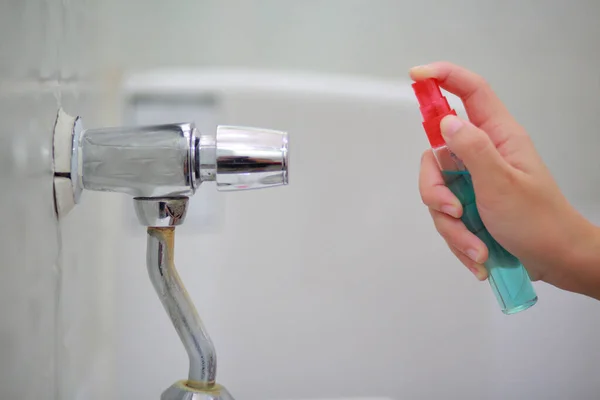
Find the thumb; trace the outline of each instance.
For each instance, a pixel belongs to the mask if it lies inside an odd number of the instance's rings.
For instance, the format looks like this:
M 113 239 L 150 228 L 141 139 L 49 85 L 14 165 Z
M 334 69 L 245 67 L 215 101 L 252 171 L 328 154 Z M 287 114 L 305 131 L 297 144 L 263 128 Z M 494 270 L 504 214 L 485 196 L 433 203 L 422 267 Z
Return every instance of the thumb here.
M 449 148 L 457 157 L 461 159 L 475 180 L 479 180 L 478 176 L 484 177 L 497 176 L 504 176 L 509 170 L 509 165 L 502 157 L 487 134 L 476 126 L 453 115 L 448 115 L 442 119 L 440 127 L 443 136 Z

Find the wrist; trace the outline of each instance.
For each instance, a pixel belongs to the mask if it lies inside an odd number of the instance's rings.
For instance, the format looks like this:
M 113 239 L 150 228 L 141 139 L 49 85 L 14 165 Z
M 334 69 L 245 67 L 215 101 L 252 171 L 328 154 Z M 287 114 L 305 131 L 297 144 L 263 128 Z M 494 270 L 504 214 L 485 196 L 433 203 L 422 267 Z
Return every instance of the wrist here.
M 565 252 L 565 256 L 561 257 L 562 267 L 562 272 L 556 286 L 574 292 L 595 298 L 600 300 L 600 227 L 593 225 L 592 223 L 580 216 L 577 232 L 571 236 L 569 248 Z

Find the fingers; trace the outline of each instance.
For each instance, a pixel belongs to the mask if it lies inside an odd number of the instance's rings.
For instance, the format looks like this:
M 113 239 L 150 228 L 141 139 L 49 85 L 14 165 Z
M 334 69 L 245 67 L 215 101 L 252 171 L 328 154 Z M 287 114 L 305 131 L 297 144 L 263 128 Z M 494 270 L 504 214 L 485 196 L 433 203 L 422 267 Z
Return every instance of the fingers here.
M 465 121 L 454 115 L 450 115 L 443 118 L 440 125 L 442 134 L 448 146 L 465 165 L 472 175 L 474 179 L 483 182 L 490 181 L 493 176 L 494 185 L 501 183 L 503 178 L 508 179 L 513 171 L 511 167 L 500 154 L 487 134 L 483 131 L 467 121 Z
M 462 206 L 456 197 L 445 184 L 434 156 L 432 152 L 429 150 L 422 154 L 421 165 L 419 180 L 419 189 L 423 203 L 431 209 L 447 214 L 455 218 L 460 218 L 462 214 Z
M 450 247 L 455 249 L 465 257 L 472 261 L 471 266 L 484 264 L 488 257 L 488 250 L 485 244 L 479 238 L 469 231 L 460 219 L 457 219 L 435 210 L 429 209 L 436 228 L 439 233 L 446 241 Z M 463 258 L 460 259 L 464 262 Z
M 428 206 L 437 230 L 447 243 L 450 249 L 463 264 L 481 281 L 487 279 L 487 272 L 483 264 L 488 256 L 488 249 L 482 241 L 469 231 L 459 218 L 462 214 L 462 206 L 454 194 L 446 187 L 432 152 L 427 150 L 422 156 L 419 184 L 420 191 L 423 202 Z
M 452 252 L 471 272 L 478 280 L 483 281 L 487 279 L 488 275 L 487 271 L 484 265 L 476 263 L 462 253 L 456 248 L 450 245 L 448 246 Z
M 493 124 L 507 121 L 507 119 L 513 119 L 507 109 L 491 88 L 482 77 L 462 67 L 446 62 L 438 62 L 427 65 L 415 67 L 410 70 L 410 76 L 414 81 L 430 78 L 436 78 L 442 88 L 460 97 L 463 102 L 469 118 L 476 126 L 483 127 L 487 124 Z

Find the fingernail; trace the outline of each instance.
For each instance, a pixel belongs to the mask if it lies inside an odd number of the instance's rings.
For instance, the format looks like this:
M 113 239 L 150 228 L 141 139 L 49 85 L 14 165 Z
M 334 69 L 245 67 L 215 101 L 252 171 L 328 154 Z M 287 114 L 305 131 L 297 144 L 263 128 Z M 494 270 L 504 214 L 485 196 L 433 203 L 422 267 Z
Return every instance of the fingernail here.
M 473 261 L 478 263 L 479 261 L 479 252 L 475 249 L 468 249 L 466 252 L 467 256 Z
M 440 125 L 440 129 L 442 134 L 445 139 L 449 139 L 463 126 L 463 122 L 456 116 L 452 115 L 448 115 L 442 119 Z
M 429 65 L 419 65 L 411 68 L 410 69 L 410 74 L 414 74 L 418 75 L 418 78 L 423 78 L 428 76 L 432 74 L 432 71 Z
M 478 280 L 481 280 L 482 278 L 482 274 L 478 268 L 474 267 L 468 267 L 468 268 Z
M 441 207 L 441 211 L 444 213 L 449 215 L 455 218 L 459 218 L 460 216 L 460 210 L 459 208 L 452 205 L 445 205 Z

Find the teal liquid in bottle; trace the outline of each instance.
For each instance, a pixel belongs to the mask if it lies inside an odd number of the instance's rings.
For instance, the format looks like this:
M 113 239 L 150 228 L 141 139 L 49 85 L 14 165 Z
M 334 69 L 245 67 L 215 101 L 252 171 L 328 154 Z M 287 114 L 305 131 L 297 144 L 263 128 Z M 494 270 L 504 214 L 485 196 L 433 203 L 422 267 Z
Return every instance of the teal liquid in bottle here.
M 488 260 L 484 263 L 489 275 L 489 282 L 502 310 L 506 314 L 513 314 L 528 309 L 537 302 L 537 297 L 527 271 L 519 260 L 505 249 L 489 234 L 480 217 L 476 204 L 475 193 L 470 173 L 466 171 L 442 171 L 446 184 L 463 205 L 463 214 L 461 219 L 467 228 L 471 232 L 484 242 L 488 249 L 489 255 Z
M 464 164 L 447 146 L 440 130 L 440 124 L 442 119 L 449 115 L 456 115 L 455 111 L 451 109 L 446 98 L 442 94 L 437 80 L 432 78 L 416 82 L 412 85 L 420 107 L 420 111 L 423 117 L 423 126 L 435 157 L 446 184 L 449 188 L 460 201 L 463 207 L 462 221 L 466 225 L 467 229 L 481 239 L 488 249 L 488 259 L 484 264 L 489 276 L 488 280 L 502 310 L 506 314 L 514 314 L 532 307 L 537 301 L 537 297 L 527 271 L 519 260 L 500 245 L 489 233 L 481 220 L 476 204 L 476 198 L 471 176 Z

